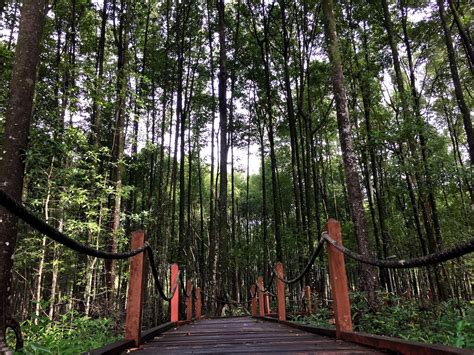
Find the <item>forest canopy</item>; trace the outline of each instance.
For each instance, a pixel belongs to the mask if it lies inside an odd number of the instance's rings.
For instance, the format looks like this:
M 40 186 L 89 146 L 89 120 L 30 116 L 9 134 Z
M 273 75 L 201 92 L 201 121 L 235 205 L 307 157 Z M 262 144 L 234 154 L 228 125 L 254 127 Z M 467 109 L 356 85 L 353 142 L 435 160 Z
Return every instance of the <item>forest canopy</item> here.
M 382 259 L 403 259 L 438 252 L 472 238 L 474 225 L 473 185 L 474 139 L 472 127 L 474 68 L 472 3 L 464 0 L 393 1 L 183 0 L 62 0 L 40 1 L 0 0 L 0 188 L 4 188 L 48 223 L 81 243 L 109 251 L 129 250 L 131 232 L 142 228 L 156 255 L 161 279 L 168 280 L 170 263 L 175 262 L 211 295 L 239 302 L 247 299 L 249 287 L 262 274 L 267 282 L 276 261 L 283 262 L 288 278 L 298 274 L 312 253 L 329 218 L 341 221 L 344 245 L 361 254 Z M 21 223 L 16 231 L 6 218 L 0 225 L 1 242 L 12 243 L 6 252 L 14 255 L 11 288 L 0 292 L 0 302 L 9 292 L 13 295 L 10 312 L 22 320 L 43 316 L 52 320 L 71 310 L 93 317 L 122 317 L 127 296 L 128 262 L 100 260 L 74 253 Z M 438 301 L 472 298 L 472 257 L 433 267 L 393 272 L 346 260 L 350 289 L 364 292 L 372 310 L 379 307 L 378 292 L 383 291 L 412 299 Z M 321 302 L 330 298 L 327 263 L 322 256 L 304 280 L 315 289 Z M 167 310 L 148 277 L 145 323 L 155 325 L 167 317 Z M 13 88 L 26 82 L 11 79 L 20 74 L 21 51 L 27 54 L 22 65 L 37 79 L 28 97 Z M 31 18 L 22 42 L 20 20 L 27 7 L 38 6 L 42 15 Z M 24 147 L 13 146 L 10 132 L 24 136 Z M 0 286 L 6 289 L 9 268 L 0 270 Z M 294 285 L 291 297 L 298 298 L 304 283 Z M 20 129 L 9 125 L 15 118 L 24 120 Z

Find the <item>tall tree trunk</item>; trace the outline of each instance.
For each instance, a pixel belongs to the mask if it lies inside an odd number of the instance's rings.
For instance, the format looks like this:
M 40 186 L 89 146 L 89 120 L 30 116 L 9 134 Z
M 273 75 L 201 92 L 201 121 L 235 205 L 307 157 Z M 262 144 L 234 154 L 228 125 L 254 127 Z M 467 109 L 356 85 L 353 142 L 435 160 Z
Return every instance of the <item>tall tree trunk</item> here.
M 179 44 L 177 58 L 178 63 L 177 74 L 176 110 L 177 122 L 179 122 L 179 126 L 177 128 L 176 135 L 179 131 L 180 143 L 179 183 L 179 193 L 178 236 L 178 262 L 184 262 L 185 240 L 185 198 L 186 194 L 185 181 L 185 144 L 186 122 L 186 114 L 183 108 L 183 83 L 184 61 L 184 47 L 185 37 L 184 24 L 180 23 L 178 37 Z M 183 16 L 179 16 L 180 22 L 184 22 Z
M 97 50 L 95 67 L 96 73 L 94 87 L 92 107 L 90 140 L 92 144 L 98 144 L 98 140 L 100 136 L 100 116 L 99 97 L 101 90 L 99 89 L 102 85 L 103 73 L 103 67 L 105 55 L 106 27 L 108 19 L 107 9 L 109 0 L 104 0 L 102 9 L 101 14 L 101 21 L 100 32 Z
M 38 324 L 41 308 L 42 285 L 44 265 L 46 260 L 47 252 L 47 237 L 43 236 L 42 240 L 41 255 L 39 263 L 36 283 L 35 302 L 35 317 L 34 324 Z M 49 223 L 50 215 L 49 206 L 51 198 L 51 181 L 52 173 L 54 165 L 54 155 L 51 159 L 49 170 L 47 176 L 47 188 L 44 206 L 44 214 L 46 223 Z
M 265 123 L 264 118 L 262 123 L 259 119 L 258 125 L 260 145 L 261 175 L 262 206 L 261 216 L 262 236 L 263 260 L 262 264 L 263 268 L 262 269 L 264 273 L 264 277 L 267 278 L 268 276 L 269 259 L 268 252 L 268 239 L 267 216 L 268 215 L 267 208 L 267 198 L 266 177 L 265 154 L 265 144 L 264 137 L 265 127 Z M 247 186 L 249 183 L 247 180 Z M 247 188 L 248 191 L 248 185 Z
M 230 77 L 231 81 L 230 90 L 231 96 L 230 100 L 229 119 L 230 140 L 231 152 L 231 240 L 232 244 L 231 247 L 233 251 L 237 247 L 237 230 L 236 211 L 237 207 L 236 204 L 235 183 L 234 160 L 234 151 L 235 131 L 234 103 L 236 84 L 237 79 L 236 74 L 236 69 L 238 65 L 237 59 L 239 55 L 240 45 L 240 7 L 237 10 L 233 45 L 234 55 L 234 59 L 232 63 Z M 239 274 L 238 271 L 238 261 L 236 256 L 234 255 L 232 259 L 232 263 L 230 268 L 231 272 L 232 282 L 233 299 L 239 301 L 240 297 L 240 291 L 238 283 Z M 240 0 L 238 4 L 240 5 Z
M 129 214 L 135 213 L 137 208 L 137 191 L 138 187 L 137 174 L 138 134 L 140 117 L 142 111 L 143 105 L 141 102 L 143 95 L 144 85 L 144 80 L 146 72 L 147 63 L 148 38 L 151 7 L 151 2 L 148 3 L 145 27 L 143 45 L 143 57 L 141 63 L 141 68 L 136 54 L 135 53 L 135 69 L 136 75 L 139 79 L 135 88 L 134 111 L 132 123 L 131 150 L 131 161 L 128 174 L 128 183 L 132 188 L 127 204 L 127 210 Z M 129 233 L 136 228 L 141 227 L 134 225 L 133 219 L 127 219 L 126 233 Z M 150 170 L 150 174 L 153 175 L 153 170 L 151 166 Z M 146 201 L 145 196 L 142 196 L 142 202 Z M 137 48 L 134 53 L 138 52 Z M 143 220 L 141 224 L 143 225 Z
M 376 241 L 378 256 L 385 258 L 389 256 L 389 236 L 386 224 L 386 212 L 385 201 L 381 187 L 379 173 L 377 169 L 376 152 L 376 141 L 373 134 L 372 115 L 372 92 L 369 78 L 370 74 L 363 74 L 362 70 L 370 71 L 369 52 L 366 29 L 364 23 L 364 31 L 362 36 L 362 40 L 365 68 L 362 69 L 357 58 L 357 53 L 354 38 L 352 39 L 354 50 L 356 68 L 357 74 L 356 74 L 362 98 L 365 128 L 367 139 L 367 153 L 363 152 L 364 156 L 368 153 L 369 161 L 367 161 L 367 157 L 363 158 L 364 162 L 365 170 L 371 215 L 373 221 L 374 235 Z M 381 276 L 382 281 L 390 292 L 392 292 L 391 284 L 388 281 L 388 274 L 386 269 L 381 269 Z M 379 228 L 382 239 L 380 244 L 378 234 Z M 374 202 L 374 195 L 377 212 L 375 214 Z
M 27 148 L 30 125 L 32 114 L 37 70 L 40 58 L 40 46 L 46 14 L 47 0 L 23 0 L 20 24 L 15 54 L 15 58 L 10 86 L 10 95 L 5 116 L 6 120 L 0 157 L 0 188 L 19 202 L 22 197 L 25 155 Z M 17 223 L 18 219 L 0 207 L 0 259 L 0 352 L 8 350 L 5 341 L 5 327 L 6 321 L 10 316 L 10 295 L 12 280 L 13 255 L 15 250 L 17 233 Z
M 208 272 L 210 293 L 215 294 L 216 281 L 217 263 L 217 236 L 215 232 L 215 210 L 214 187 L 215 149 L 215 121 L 217 108 L 215 90 L 215 73 L 213 37 L 213 32 L 211 18 L 212 11 L 211 0 L 206 1 L 207 7 L 208 42 L 209 46 L 211 89 L 211 100 L 212 98 L 211 109 L 212 113 L 211 120 L 211 132 L 210 136 L 211 142 L 211 160 L 210 171 L 209 194 L 209 228 L 208 232 L 209 246 L 209 259 Z M 211 309 L 212 299 L 208 299 L 208 305 Z
M 430 231 L 429 235 L 433 235 L 431 243 L 430 252 L 439 252 L 442 246 L 441 229 L 437 209 L 434 186 L 432 180 L 428 160 L 429 153 L 427 143 L 427 139 L 425 136 L 425 123 L 421 114 L 421 110 L 419 96 L 416 87 L 415 70 L 413 62 L 411 44 L 408 36 L 407 17 L 407 9 L 405 5 L 405 0 L 400 1 L 402 16 L 403 39 L 406 49 L 408 62 L 410 85 L 412 100 L 411 100 L 416 121 L 417 133 L 420 142 L 421 154 L 424 176 L 424 183 L 426 186 L 426 190 L 427 197 L 424 209 L 429 216 L 428 218 Z M 437 275 L 437 287 L 439 295 L 442 300 L 446 300 L 449 296 L 448 287 L 448 281 L 443 275 L 440 268 L 435 267 L 435 272 Z
M 283 253 L 281 239 L 281 203 L 279 193 L 278 183 L 277 164 L 274 139 L 275 135 L 273 116 L 273 102 L 270 63 L 269 15 L 264 13 L 263 24 L 263 38 L 259 38 L 257 27 L 257 23 L 256 17 L 251 6 L 247 6 L 252 13 L 252 24 L 254 36 L 260 50 L 260 56 L 264 69 L 264 79 L 265 105 L 266 121 L 268 132 L 269 147 L 272 188 L 273 212 L 273 220 L 275 241 L 276 260 L 283 261 Z M 270 5 L 270 12 L 273 5 Z
M 467 140 L 470 160 L 470 164 L 474 166 L 474 135 L 471 116 L 470 118 L 470 110 L 464 98 L 464 96 L 458 70 L 456 56 L 451 36 L 444 5 L 444 0 L 437 0 L 440 19 L 442 24 L 447 51 L 450 70 L 455 92 L 456 100 L 462 117 Z
M 127 71 L 128 59 L 128 25 L 126 17 L 126 1 L 121 3 L 121 9 L 115 13 L 120 13 L 120 21 L 119 28 L 115 30 L 115 40 L 117 48 L 117 56 L 118 60 L 117 65 L 116 102 L 114 117 L 115 124 L 114 125 L 113 134 L 110 178 L 113 184 L 114 190 L 109 199 L 110 212 L 109 229 L 109 239 L 108 246 L 111 252 L 117 252 L 117 238 L 120 228 L 121 201 L 122 185 L 122 176 L 124 167 L 123 160 L 125 141 L 125 109 L 128 85 Z M 115 277 L 116 269 L 114 260 L 105 260 L 107 292 L 107 312 L 112 310 L 114 301 Z
M 464 27 L 459 17 L 459 15 L 453 0 L 448 0 L 449 6 L 460 35 L 462 42 L 463 46 L 464 46 L 468 61 L 470 64 L 471 73 L 474 73 L 474 52 L 472 39 L 470 38 L 469 34 Z
M 198 179 L 199 203 L 200 225 L 200 232 L 199 255 L 199 271 L 200 279 L 199 281 L 203 286 L 207 284 L 207 275 L 206 262 L 205 242 L 204 219 L 204 206 L 203 191 L 202 170 L 201 165 L 200 148 L 197 149 Z
M 290 40 L 287 27 L 286 4 L 286 0 L 279 0 L 282 25 L 283 49 L 282 47 L 283 58 L 283 64 L 284 82 L 288 119 L 290 131 L 291 157 L 292 174 L 294 198 L 295 200 L 296 222 L 298 234 L 297 239 L 298 240 L 303 236 L 303 232 L 306 231 L 306 223 L 304 216 L 302 202 L 302 185 L 303 187 L 300 165 L 300 161 L 296 123 L 290 78 L 289 65 L 290 56 L 289 52 L 290 48 Z
M 168 103 L 173 96 L 173 88 L 165 85 L 163 89 L 163 94 L 161 98 L 161 105 L 162 115 L 161 122 L 160 145 L 158 168 L 158 175 L 157 218 L 157 230 L 156 247 L 160 242 L 164 242 L 168 239 L 163 238 L 163 230 L 165 219 L 165 214 L 163 210 L 164 203 L 163 202 L 168 184 L 170 171 L 170 155 L 168 155 L 166 170 L 166 176 L 164 175 L 165 163 L 164 165 L 165 153 L 165 134 L 167 121 Z M 170 38 L 169 24 L 170 14 L 170 2 L 167 0 L 166 13 L 166 28 L 165 51 L 164 56 L 165 60 L 169 60 L 169 55 L 168 51 Z M 172 78 L 173 74 L 170 75 L 170 70 L 167 68 L 165 75 Z M 170 126 L 169 130 L 171 133 L 172 129 Z
M 336 104 L 337 120 L 344 167 L 345 178 L 349 197 L 349 204 L 357 238 L 358 250 L 360 254 L 371 256 L 366 220 L 364 214 L 362 193 L 357 168 L 357 157 L 353 145 L 352 131 L 347 102 L 347 98 L 337 34 L 332 0 L 323 0 L 322 4 L 324 15 L 326 19 L 326 32 L 328 44 L 328 52 L 332 70 L 332 78 L 334 93 Z M 361 274 L 360 277 L 360 288 L 367 293 L 369 305 L 374 308 L 377 308 L 377 302 L 375 292 L 378 287 L 378 283 L 377 270 L 372 266 L 363 263 L 360 267 Z
M 217 6 L 218 14 L 219 50 L 219 73 L 218 77 L 219 81 L 218 88 L 220 131 L 220 174 L 219 197 L 219 219 L 218 224 L 219 238 L 218 242 L 219 244 L 218 267 L 220 271 L 220 280 L 217 282 L 223 287 L 220 287 L 221 291 L 226 290 L 223 288 L 227 283 L 224 272 L 228 254 L 228 239 L 227 202 L 227 168 L 228 142 L 227 134 L 228 130 L 227 115 L 227 75 L 226 42 L 225 33 L 226 27 L 224 13 L 225 7 L 224 0 L 218 0 Z

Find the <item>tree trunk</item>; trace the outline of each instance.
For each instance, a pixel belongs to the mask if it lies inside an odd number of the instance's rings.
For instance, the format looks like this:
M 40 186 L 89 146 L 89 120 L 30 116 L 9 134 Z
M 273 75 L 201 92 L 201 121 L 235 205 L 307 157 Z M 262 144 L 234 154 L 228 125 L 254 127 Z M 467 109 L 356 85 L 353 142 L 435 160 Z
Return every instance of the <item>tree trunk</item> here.
M 367 256 L 371 255 L 366 220 L 364 214 L 362 192 L 358 174 L 357 157 L 353 145 L 352 131 L 347 102 L 347 98 L 337 34 L 332 0 L 323 0 L 322 4 L 325 17 L 326 17 L 326 31 L 329 57 L 332 69 L 332 78 L 336 107 L 338 128 L 344 166 L 345 179 L 347 185 L 351 215 L 354 225 L 359 253 Z M 360 267 L 361 274 L 360 277 L 360 288 L 367 293 L 369 305 L 374 308 L 377 308 L 377 302 L 375 292 L 378 286 L 377 270 L 373 267 L 363 263 Z
M 298 143 L 296 124 L 296 120 L 292 95 L 289 68 L 289 61 L 290 39 L 288 34 L 286 12 L 286 0 L 279 0 L 282 24 L 283 48 L 282 47 L 283 58 L 283 63 L 284 83 L 288 118 L 288 122 L 290 130 L 291 158 L 293 189 L 295 202 L 296 222 L 298 234 L 297 239 L 298 241 L 303 235 L 303 231 L 306 231 L 306 222 L 304 218 L 302 202 L 302 185 L 303 187 L 300 165 L 300 161 Z
M 209 260 L 208 271 L 210 294 L 216 294 L 214 289 L 217 285 L 216 275 L 217 267 L 216 263 L 217 259 L 217 237 L 215 231 L 215 206 L 214 191 L 215 187 L 214 183 L 215 153 L 215 122 L 217 107 L 216 108 L 215 82 L 215 68 L 213 56 L 214 56 L 213 35 L 211 19 L 212 9 L 210 0 L 206 1 L 207 7 L 208 40 L 209 47 L 211 87 L 211 96 L 212 100 L 211 107 L 212 114 L 211 119 L 211 158 L 209 190 L 209 228 L 208 232 L 209 246 Z M 207 303 L 210 309 L 213 301 L 209 298 Z
M 220 130 L 220 174 L 219 197 L 219 219 L 218 223 L 219 237 L 218 241 L 219 245 L 218 266 L 220 278 L 217 283 L 223 286 L 219 288 L 224 292 L 224 288 L 227 283 L 225 279 L 225 263 L 227 262 L 228 252 L 227 250 L 228 246 L 227 195 L 227 160 L 228 150 L 227 133 L 228 129 L 227 124 L 227 68 L 225 31 L 226 27 L 224 15 L 224 8 L 225 10 L 224 0 L 219 0 L 217 4 L 218 16 L 219 48 L 219 77 L 218 92 L 219 108 Z
M 19 31 L 15 54 L 15 58 L 10 87 L 10 95 L 5 116 L 6 120 L 0 157 L 0 170 L 2 174 L 0 178 L 0 188 L 19 202 L 22 196 L 24 171 L 24 156 L 27 150 L 30 125 L 32 114 L 37 70 L 40 58 L 40 44 L 45 20 L 47 0 L 23 0 Z M 10 317 L 9 310 L 10 294 L 12 278 L 13 255 L 15 251 L 18 219 L 0 207 L 0 262 L 0 352 L 8 350 L 5 343 L 5 328 L 6 320 Z
M 99 39 L 96 57 L 96 61 L 95 65 L 96 75 L 94 88 L 93 97 L 91 120 L 91 125 L 90 140 L 92 144 L 98 144 L 98 140 L 100 136 L 100 117 L 99 96 L 101 91 L 100 88 L 102 84 L 103 74 L 103 68 L 105 53 L 106 29 L 107 22 L 108 18 L 107 10 L 108 6 L 108 0 L 103 0 L 103 7 L 101 13 L 101 22 Z
M 406 49 L 408 62 L 411 94 L 413 110 L 415 115 L 418 138 L 420 142 L 422 162 L 424 173 L 424 183 L 426 186 L 427 200 L 424 209 L 429 216 L 427 219 L 430 221 L 428 228 L 430 229 L 429 235 L 433 236 L 432 246 L 430 252 L 440 252 L 442 245 L 441 230 L 439 221 L 435 196 L 435 192 L 429 168 L 428 157 L 429 153 L 427 145 L 427 139 L 425 136 L 425 123 L 421 114 L 419 95 L 416 88 L 415 74 L 415 70 L 413 62 L 411 44 L 408 36 L 407 19 L 407 10 L 405 6 L 405 0 L 400 1 L 402 16 L 403 39 Z M 449 296 L 447 279 L 443 277 L 443 274 L 438 267 L 435 267 L 436 274 L 439 274 L 438 280 L 438 293 L 442 300 L 446 300 Z
M 470 110 L 465 100 L 459 75 L 457 64 L 455 51 L 452 40 L 444 6 L 444 0 L 437 0 L 439 14 L 444 34 L 445 42 L 447 50 L 450 70 L 455 92 L 457 103 L 462 117 L 467 140 L 470 160 L 470 164 L 474 166 L 474 135 L 471 117 L 470 116 Z
M 46 260 L 47 250 L 47 238 L 45 235 L 42 240 L 41 255 L 39 263 L 36 283 L 35 302 L 35 317 L 34 324 L 37 325 L 39 319 L 41 307 L 42 285 L 44 265 Z M 44 211 L 45 219 L 46 223 L 49 223 L 50 216 L 49 209 L 49 205 L 51 197 L 51 181 L 52 173 L 54 165 L 54 155 L 51 159 L 49 170 L 47 176 L 47 189 L 45 201 L 44 206 Z
M 471 73 L 474 74 L 474 51 L 472 41 L 468 33 L 464 27 L 459 17 L 459 15 L 455 5 L 452 0 L 448 0 L 449 6 L 451 10 L 452 14 L 460 35 L 462 42 L 463 46 L 464 46 L 468 61 L 470 64 Z
M 114 192 L 110 195 L 109 204 L 111 210 L 109 224 L 109 239 L 108 246 L 111 252 L 117 252 L 117 238 L 120 228 L 121 201 L 122 185 L 122 176 L 124 167 L 123 160 L 125 141 L 125 109 L 128 85 L 127 71 L 128 59 L 128 26 L 126 18 L 126 7 L 125 2 L 121 4 L 120 15 L 120 21 L 119 28 L 115 30 L 118 63 L 117 61 L 116 107 L 114 119 L 115 123 L 113 133 L 111 164 L 111 178 L 114 188 Z M 114 260 L 105 260 L 107 292 L 107 312 L 112 310 L 114 301 L 115 277 L 116 272 Z

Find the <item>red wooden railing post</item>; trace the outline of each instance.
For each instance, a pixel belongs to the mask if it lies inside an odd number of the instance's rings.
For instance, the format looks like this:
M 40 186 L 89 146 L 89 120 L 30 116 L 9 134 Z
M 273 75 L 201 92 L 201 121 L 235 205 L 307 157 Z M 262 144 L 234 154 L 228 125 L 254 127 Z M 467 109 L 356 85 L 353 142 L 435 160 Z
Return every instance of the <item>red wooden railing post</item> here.
M 257 280 L 258 290 L 258 299 L 259 311 L 259 315 L 260 317 L 264 317 L 265 313 L 265 305 L 263 289 L 263 277 L 261 276 L 259 276 Z
M 308 315 L 311 315 L 312 313 L 311 295 L 311 288 L 310 286 L 306 286 L 305 291 L 306 296 L 307 310 Z
M 179 289 L 177 286 L 176 289 L 171 301 L 170 302 L 170 318 L 171 322 L 178 322 L 179 318 Z M 171 265 L 171 271 L 170 269 L 171 276 L 170 283 L 171 291 L 173 291 L 173 289 L 177 280 L 179 272 L 179 268 L 178 264 L 175 263 Z
M 125 336 L 126 340 L 134 340 L 136 348 L 140 345 L 141 335 L 142 302 L 143 298 L 144 272 L 144 253 L 140 253 L 130 258 L 130 271 L 129 282 L 126 317 Z M 145 237 L 143 231 L 136 231 L 132 233 L 131 250 L 143 247 Z
M 187 280 L 186 288 L 186 292 L 188 295 L 186 302 L 187 314 L 187 321 L 191 321 L 192 320 L 193 310 L 193 306 L 192 287 L 193 287 L 192 284 L 191 280 Z
M 268 315 L 271 313 L 270 302 L 269 294 L 267 291 L 264 296 L 265 298 L 265 314 Z
M 352 327 L 351 314 L 349 297 L 346 272 L 345 266 L 344 255 L 335 248 L 335 247 L 328 243 L 328 255 L 330 282 L 332 291 L 334 316 L 335 316 L 336 330 L 336 337 L 340 338 L 340 331 L 352 332 Z M 334 219 L 329 219 L 326 229 L 330 237 L 338 243 L 342 245 L 341 227 L 339 222 Z
M 251 303 L 251 313 L 253 317 L 256 317 L 257 315 L 257 296 L 256 292 L 257 292 L 255 283 L 254 285 L 253 283 L 251 286 L 251 298 L 252 296 Z
M 198 286 L 198 288 L 196 288 L 196 295 L 195 312 L 195 316 L 196 320 L 200 320 L 201 318 L 202 303 L 201 298 L 201 290 Z
M 276 280 L 277 284 L 277 301 L 278 319 L 281 320 L 286 320 L 285 291 L 285 285 L 282 279 L 284 279 L 284 274 L 283 265 L 281 262 L 277 262 L 275 266 L 275 271 L 277 276 Z

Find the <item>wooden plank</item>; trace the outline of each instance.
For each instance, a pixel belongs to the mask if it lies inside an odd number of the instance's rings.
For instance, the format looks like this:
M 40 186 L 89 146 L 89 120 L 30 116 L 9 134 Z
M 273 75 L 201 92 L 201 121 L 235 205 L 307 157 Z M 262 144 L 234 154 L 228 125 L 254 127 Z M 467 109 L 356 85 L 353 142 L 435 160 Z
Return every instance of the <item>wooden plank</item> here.
M 405 354 L 411 354 L 415 355 L 420 354 L 465 354 L 463 355 L 472 354 L 472 350 L 457 348 L 441 345 L 416 342 L 403 340 L 398 338 L 354 332 L 341 332 L 341 336 L 342 340 L 356 344 L 370 347 L 376 349 Z M 336 331 L 333 329 L 322 328 L 304 324 L 287 321 L 278 321 L 277 319 L 268 317 L 261 318 L 269 322 L 282 324 L 311 333 L 332 337 L 336 337 Z
M 179 287 L 176 287 L 176 289 L 171 301 L 170 302 L 170 320 L 171 322 L 175 322 L 179 321 Z M 179 270 L 178 264 L 175 263 L 171 265 L 171 272 L 170 287 L 173 288 L 173 287 L 177 281 Z
M 312 311 L 311 296 L 311 288 L 310 286 L 306 286 L 305 289 L 306 300 L 307 306 L 307 311 L 308 315 L 312 315 Z
M 196 320 L 200 320 L 201 319 L 202 305 L 201 293 L 201 289 L 202 288 L 198 287 L 196 289 L 196 295 L 195 312 L 195 316 Z
M 276 280 L 277 284 L 277 305 L 278 319 L 281 320 L 286 320 L 286 316 L 285 293 L 285 285 L 283 281 L 282 280 L 284 277 L 284 272 L 283 265 L 281 262 L 277 262 L 275 266 L 275 271 L 277 276 L 278 276 Z
M 141 341 L 143 343 L 149 341 L 158 335 L 177 326 L 177 322 L 169 322 L 150 329 L 146 331 L 142 332 Z
M 142 354 L 147 355 L 160 353 L 169 355 L 174 354 L 265 354 L 263 353 L 273 354 L 277 353 L 282 354 L 317 354 L 324 355 L 357 354 L 380 354 L 380 352 L 373 351 L 369 349 L 359 349 L 340 347 L 328 347 L 322 348 L 315 344 L 297 344 L 293 343 L 280 343 L 277 347 L 266 344 L 257 344 L 251 343 L 234 345 L 222 344 L 216 347 L 198 346 L 193 347 L 190 349 L 184 349 L 180 347 L 166 347 L 158 349 L 150 349 L 146 348 L 140 351 L 140 355 Z
M 253 284 L 251 286 L 251 298 L 252 296 L 251 305 L 251 315 L 253 316 L 257 316 L 257 301 L 256 286 L 257 285 Z
M 85 352 L 84 351 L 83 355 L 115 355 L 120 354 L 128 349 L 133 347 L 134 345 L 134 341 L 132 340 L 127 340 L 123 339 L 125 340 L 120 340 L 111 344 L 109 344 L 103 347 Z
M 187 280 L 186 287 L 186 292 L 188 295 L 187 299 L 186 300 L 186 305 L 187 321 L 191 321 L 192 320 L 193 310 L 193 305 L 192 288 L 193 288 L 191 280 Z
M 271 313 L 270 302 L 269 294 L 267 291 L 264 295 L 265 305 L 265 314 L 269 314 Z
M 472 355 L 474 351 L 466 349 L 462 349 L 446 346 L 429 344 L 404 340 L 391 337 L 353 332 L 341 332 L 342 338 L 344 340 L 375 348 L 398 352 L 407 355 L 431 355 L 429 354 L 438 355 L 459 354 Z
M 317 327 L 300 323 L 297 323 L 289 321 L 280 321 L 274 318 L 266 317 L 264 317 L 263 320 L 271 322 L 277 322 L 293 328 L 299 329 L 311 333 L 335 338 L 336 336 L 336 330 L 332 329 Z
M 263 277 L 261 276 L 259 276 L 257 280 L 258 290 L 258 299 L 259 313 L 260 317 L 263 317 L 265 314 L 265 309 L 264 303 L 265 305 L 263 289 L 264 288 L 263 283 Z
M 134 341 L 135 346 L 139 346 L 140 342 L 141 334 L 142 308 L 143 296 L 144 274 L 144 253 L 140 253 L 130 258 L 130 273 L 128 293 L 125 332 L 125 339 Z M 144 246 L 145 235 L 143 231 L 136 231 L 132 233 L 131 250 L 138 249 Z
M 345 266 L 344 255 L 335 248 L 335 247 L 328 243 L 328 259 L 331 290 L 333 297 L 333 305 L 336 328 L 336 335 L 339 339 L 341 331 L 352 332 L 352 324 L 347 279 Z M 341 227 L 339 222 L 334 219 L 329 219 L 326 226 L 327 231 L 331 238 L 335 240 L 337 243 L 342 245 Z
M 355 344 L 313 334 L 275 322 L 266 322 L 253 318 L 239 318 L 203 320 L 163 333 L 143 346 L 139 354 L 152 354 L 163 353 L 172 354 L 211 353 L 283 353 L 292 354 L 296 353 L 343 354 L 377 354 L 381 352 Z

